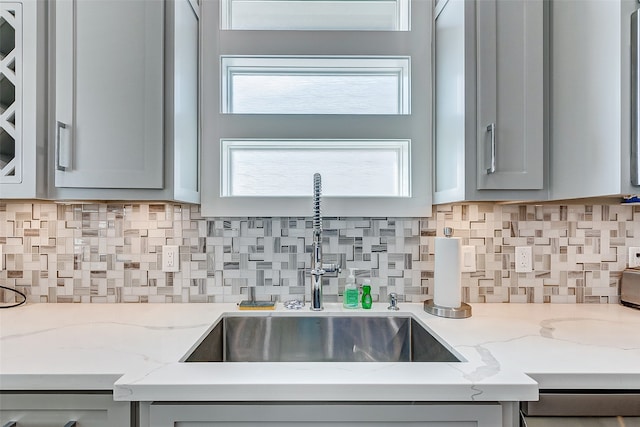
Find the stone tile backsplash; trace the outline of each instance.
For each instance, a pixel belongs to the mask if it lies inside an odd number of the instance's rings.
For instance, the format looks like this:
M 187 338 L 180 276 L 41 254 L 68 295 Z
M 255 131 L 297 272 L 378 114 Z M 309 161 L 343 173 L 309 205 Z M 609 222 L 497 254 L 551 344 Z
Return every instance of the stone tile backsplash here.
M 246 298 L 248 287 L 256 287 L 256 298 L 280 301 L 309 295 L 309 273 L 312 238 L 311 218 L 202 218 L 197 205 L 143 203 L 61 204 L 42 202 L 0 202 L 0 244 L 3 250 L 4 269 L 0 273 L 0 285 L 16 288 L 26 293 L 30 302 L 160 303 L 183 302 L 237 302 Z M 462 274 L 463 300 L 467 302 L 613 303 L 619 302 L 619 282 L 627 261 L 627 247 L 640 245 L 640 207 L 615 204 L 590 205 L 574 204 L 512 205 L 508 204 L 457 204 L 433 207 L 433 216 L 426 218 L 324 218 L 323 249 L 326 262 L 337 262 L 357 269 L 357 283 L 370 279 L 375 300 L 385 300 L 390 292 L 396 292 L 403 301 L 420 302 L 433 296 L 434 238 L 442 235 L 443 226 L 453 227 L 462 244 L 476 246 L 477 272 Z M 325 301 L 340 301 L 347 274 L 345 269 L 341 274 L 326 274 L 324 281 Z M 180 246 L 180 272 L 161 272 L 161 247 L 168 244 Z M 514 264 L 515 246 L 533 246 L 534 273 L 516 273 Z M 0 290 L 0 301 L 14 301 L 14 294 Z

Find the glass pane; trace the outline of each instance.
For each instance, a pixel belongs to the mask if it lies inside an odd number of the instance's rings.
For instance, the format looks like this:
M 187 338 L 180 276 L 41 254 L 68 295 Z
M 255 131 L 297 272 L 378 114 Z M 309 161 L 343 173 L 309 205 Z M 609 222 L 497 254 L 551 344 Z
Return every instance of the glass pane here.
M 252 114 L 410 114 L 409 81 L 410 61 L 408 57 L 245 57 L 222 57 L 222 113 Z
M 226 30 L 230 29 L 237 30 L 365 30 L 388 31 L 409 31 L 409 0 L 222 0 L 221 5 L 221 29 Z
M 310 196 L 312 177 L 315 172 L 321 173 L 323 178 L 323 194 L 329 196 L 371 197 L 410 197 L 409 182 L 410 173 L 409 162 L 410 140 L 343 140 L 223 140 L 222 172 L 222 196 L 258 196 L 262 197 L 289 196 Z

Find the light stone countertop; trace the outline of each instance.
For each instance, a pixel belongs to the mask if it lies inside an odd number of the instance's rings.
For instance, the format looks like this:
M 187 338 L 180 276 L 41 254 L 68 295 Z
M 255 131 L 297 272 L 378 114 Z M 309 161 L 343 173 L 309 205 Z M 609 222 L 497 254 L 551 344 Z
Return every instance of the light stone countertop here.
M 148 401 L 155 400 L 231 401 L 305 400 L 430 401 L 507 401 L 536 400 L 539 389 L 640 389 L 640 311 L 616 305 L 554 304 L 473 304 L 473 317 L 466 319 L 443 319 L 424 313 L 421 304 L 401 304 L 399 314 L 410 314 L 443 340 L 467 361 L 458 363 L 187 363 L 179 362 L 224 313 L 239 313 L 235 304 L 33 304 L 0 311 L 0 390 L 113 390 L 116 400 Z M 356 315 L 387 315 L 386 304 L 375 304 L 372 310 L 345 310 L 338 304 L 327 304 L 324 313 L 311 313 L 307 308 L 297 312 L 285 310 L 280 304 L 275 312 L 241 312 L 248 315 L 332 315 L 346 312 Z

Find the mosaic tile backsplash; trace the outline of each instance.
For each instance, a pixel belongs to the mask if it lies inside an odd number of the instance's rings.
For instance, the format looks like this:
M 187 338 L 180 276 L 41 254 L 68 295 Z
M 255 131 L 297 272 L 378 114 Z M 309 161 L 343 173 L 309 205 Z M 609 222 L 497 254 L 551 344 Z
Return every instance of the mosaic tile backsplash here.
M 16 288 L 27 294 L 29 302 L 117 303 L 237 302 L 247 298 L 248 288 L 255 287 L 257 300 L 309 299 L 309 272 L 312 242 L 312 223 L 310 218 L 202 218 L 197 205 L 133 203 L 107 204 L 73 204 L 0 202 L 0 242 L 4 267 L 0 274 L 0 285 Z M 640 246 L 640 207 L 615 204 L 591 205 L 551 205 L 458 204 L 434 206 L 432 218 L 325 218 L 323 224 L 324 262 L 339 262 L 344 268 L 355 267 L 358 286 L 367 278 L 371 281 L 374 301 L 386 301 L 390 292 L 398 293 L 401 301 L 419 302 L 433 297 L 434 240 L 445 226 L 454 227 L 454 237 L 461 237 L 463 245 L 475 245 L 477 272 L 462 274 L 463 302 L 570 303 L 618 303 L 621 272 L 626 267 L 628 246 Z M 339 274 L 327 274 L 323 280 L 325 301 L 341 301 L 348 270 Z M 516 274 L 514 262 L 515 246 L 533 246 L 534 272 Z M 180 245 L 180 272 L 161 272 L 162 245 Z M 0 302 L 14 302 L 14 293 L 0 290 Z

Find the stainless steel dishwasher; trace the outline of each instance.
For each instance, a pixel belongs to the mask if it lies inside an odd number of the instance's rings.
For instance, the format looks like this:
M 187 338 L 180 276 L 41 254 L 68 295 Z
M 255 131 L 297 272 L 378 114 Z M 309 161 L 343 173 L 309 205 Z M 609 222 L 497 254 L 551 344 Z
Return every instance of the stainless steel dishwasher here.
M 640 390 L 629 391 L 625 390 L 582 390 L 562 391 L 540 391 L 540 399 L 535 402 L 521 402 L 521 427 L 640 427 Z

